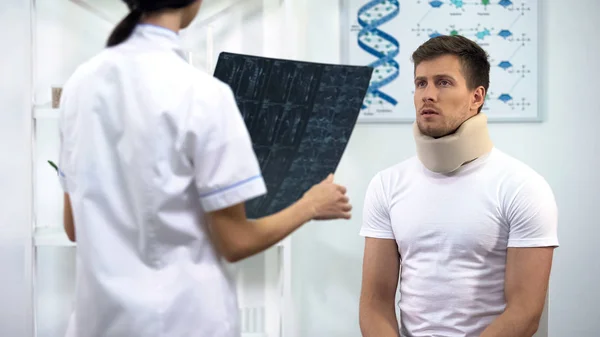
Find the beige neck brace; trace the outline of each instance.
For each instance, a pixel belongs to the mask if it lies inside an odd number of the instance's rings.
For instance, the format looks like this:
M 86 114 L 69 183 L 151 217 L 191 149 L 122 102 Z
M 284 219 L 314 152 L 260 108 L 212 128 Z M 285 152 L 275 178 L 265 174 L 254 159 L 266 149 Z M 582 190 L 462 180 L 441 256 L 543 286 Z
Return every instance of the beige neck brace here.
M 417 156 L 426 168 L 437 173 L 449 173 L 454 171 L 464 164 L 484 155 L 492 150 L 493 144 L 490 138 L 487 125 L 487 116 L 482 113 L 478 114 L 464 122 L 455 133 L 436 139 L 421 133 L 415 121 L 413 127 L 413 131 L 416 144 Z

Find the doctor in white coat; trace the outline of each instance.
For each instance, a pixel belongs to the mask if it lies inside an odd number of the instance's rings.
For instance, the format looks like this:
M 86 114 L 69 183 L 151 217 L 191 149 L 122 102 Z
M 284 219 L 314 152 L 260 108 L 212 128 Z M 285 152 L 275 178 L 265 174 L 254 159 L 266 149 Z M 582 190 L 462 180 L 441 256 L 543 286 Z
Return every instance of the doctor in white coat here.
M 313 187 L 297 202 L 279 213 L 253 221 L 246 219 L 244 202 L 267 192 L 248 133 L 230 88 L 210 75 L 193 68 L 183 58 L 178 31 L 188 26 L 198 12 L 201 0 L 127 0 L 131 12 L 114 30 L 104 51 L 79 67 L 65 85 L 61 102 L 60 134 L 61 142 L 59 175 L 65 192 L 64 225 L 70 239 L 77 242 L 77 281 L 74 311 L 67 333 L 68 337 L 239 337 L 240 333 L 235 287 L 225 270 L 222 260 L 237 261 L 267 249 L 310 220 L 349 218 L 351 209 L 344 187 L 335 184 L 331 175 Z

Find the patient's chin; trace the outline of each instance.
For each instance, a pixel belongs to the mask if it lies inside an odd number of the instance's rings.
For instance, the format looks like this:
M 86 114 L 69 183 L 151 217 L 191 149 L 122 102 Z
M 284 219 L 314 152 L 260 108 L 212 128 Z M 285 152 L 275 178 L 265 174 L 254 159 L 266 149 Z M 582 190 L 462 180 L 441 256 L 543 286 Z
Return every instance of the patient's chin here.
M 439 138 L 444 136 L 448 134 L 449 133 L 447 129 L 446 128 L 432 125 L 429 125 L 429 123 L 423 123 L 417 122 L 417 126 L 419 127 L 420 132 L 424 135 L 434 138 Z

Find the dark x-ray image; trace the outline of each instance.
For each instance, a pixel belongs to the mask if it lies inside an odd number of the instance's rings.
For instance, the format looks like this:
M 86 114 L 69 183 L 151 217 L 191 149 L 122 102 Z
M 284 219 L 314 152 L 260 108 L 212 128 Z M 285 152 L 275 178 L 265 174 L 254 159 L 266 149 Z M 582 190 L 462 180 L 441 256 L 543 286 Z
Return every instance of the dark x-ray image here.
M 250 201 L 246 204 L 248 218 L 257 218 L 274 213 L 290 205 L 303 195 L 313 184 L 318 183 L 337 168 L 356 123 L 373 71 L 371 67 L 322 64 L 251 56 L 224 52 L 220 54 L 214 76 L 231 87 L 250 134 L 268 190 L 266 195 Z

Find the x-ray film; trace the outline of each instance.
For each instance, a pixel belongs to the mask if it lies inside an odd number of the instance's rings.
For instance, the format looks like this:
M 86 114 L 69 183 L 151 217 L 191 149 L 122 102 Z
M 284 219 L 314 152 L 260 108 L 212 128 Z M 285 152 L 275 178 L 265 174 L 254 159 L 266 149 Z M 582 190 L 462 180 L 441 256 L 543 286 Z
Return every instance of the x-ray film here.
M 267 194 L 246 203 L 248 218 L 258 218 L 279 211 L 295 202 L 313 185 L 319 182 L 335 171 L 340 161 L 354 128 L 367 91 L 373 70 L 369 67 L 325 64 L 259 57 L 224 52 L 220 54 L 213 76 L 230 85 L 251 137 L 268 190 Z

